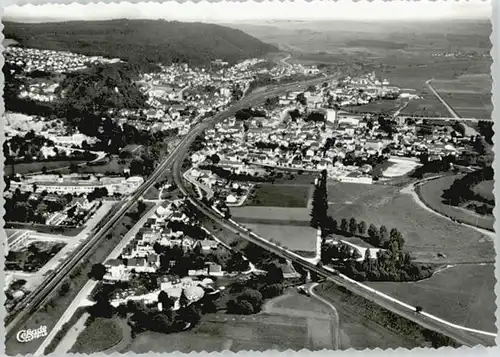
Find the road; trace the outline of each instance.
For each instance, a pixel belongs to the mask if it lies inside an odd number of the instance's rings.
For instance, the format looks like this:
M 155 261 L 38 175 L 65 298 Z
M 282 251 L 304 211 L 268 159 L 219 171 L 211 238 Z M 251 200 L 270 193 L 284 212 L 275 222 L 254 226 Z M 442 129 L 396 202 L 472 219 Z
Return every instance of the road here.
M 98 225 L 92 232 L 88 240 L 82 244 L 81 248 L 60 265 L 59 269 L 51 273 L 39 287 L 27 296 L 25 300 L 6 318 L 6 339 L 15 338 L 15 334 L 31 316 L 42 306 L 50 300 L 52 293 L 58 289 L 64 279 L 69 276 L 75 267 L 98 248 L 99 244 L 127 212 L 142 196 L 162 175 L 171 166 L 178 155 L 183 152 L 183 157 L 196 137 L 214 123 L 235 114 L 239 110 L 261 103 L 270 96 L 274 96 L 300 86 L 321 83 L 334 77 L 324 77 L 304 81 L 299 84 L 295 83 L 279 86 L 270 86 L 265 90 L 258 93 L 251 93 L 223 112 L 207 120 L 199 122 L 189 132 L 156 168 L 147 180 L 130 196 L 123 199 L 105 219 L 104 223 Z
M 334 273 L 322 267 L 318 267 L 295 254 L 283 248 L 278 246 L 238 225 L 234 221 L 222 219 L 221 217 L 195 197 L 191 197 L 184 184 L 181 171 L 183 161 L 189 150 L 190 142 L 184 141 L 173 167 L 174 181 L 180 190 L 198 210 L 209 218 L 245 239 L 277 255 L 298 263 L 308 270 L 316 272 L 320 276 L 326 278 L 375 303 L 426 328 L 439 332 L 452 338 L 466 346 L 483 345 L 493 345 L 496 334 L 489 332 L 475 330 L 454 324 L 424 312 L 417 314 L 414 307 L 392 298 L 353 280 L 343 275 Z M 230 116 L 231 110 L 213 118 L 210 124 Z M 203 127 L 199 127 L 200 132 L 210 125 L 208 121 Z M 259 100 L 254 98 L 254 103 Z
M 432 83 L 431 85 L 432 79 L 430 79 L 426 81 L 426 84 L 433 93 L 441 103 L 445 106 L 452 116 L 452 117 L 456 119 L 460 119 L 460 117 L 454 110 L 441 96 L 435 89 L 432 85 Z
M 82 304 L 81 304 L 90 294 L 95 288 L 99 281 L 93 280 L 89 280 L 80 291 L 55 325 L 34 354 L 37 356 L 43 354 L 45 349 L 50 343 L 65 323 L 69 321 L 76 311 Z M 109 260 L 118 258 L 124 248 L 135 236 L 145 223 L 150 216 L 157 210 L 161 203 L 158 203 L 145 214 L 141 218 L 127 233 L 121 241 L 113 250 L 104 261 L 105 262 Z
M 319 300 L 331 308 L 334 318 L 334 320 L 332 326 L 335 329 L 334 347 L 335 350 L 338 350 L 340 345 L 340 340 L 339 331 L 340 329 L 339 316 L 335 306 L 325 299 L 315 293 L 313 289 L 319 284 L 317 283 L 312 283 L 308 288 L 309 293 L 315 298 Z

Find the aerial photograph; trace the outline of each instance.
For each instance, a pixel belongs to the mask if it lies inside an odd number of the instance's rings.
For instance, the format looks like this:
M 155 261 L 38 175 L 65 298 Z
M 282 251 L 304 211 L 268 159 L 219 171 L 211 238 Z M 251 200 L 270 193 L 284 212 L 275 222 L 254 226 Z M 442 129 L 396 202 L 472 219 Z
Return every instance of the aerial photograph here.
M 6 6 L 3 17 L 4 132 L 5 282 L 5 354 L 10 355 L 175 352 L 341 350 L 494 346 L 496 335 L 493 158 L 491 3 L 486 1 L 299 1 L 289 2 L 83 3 Z

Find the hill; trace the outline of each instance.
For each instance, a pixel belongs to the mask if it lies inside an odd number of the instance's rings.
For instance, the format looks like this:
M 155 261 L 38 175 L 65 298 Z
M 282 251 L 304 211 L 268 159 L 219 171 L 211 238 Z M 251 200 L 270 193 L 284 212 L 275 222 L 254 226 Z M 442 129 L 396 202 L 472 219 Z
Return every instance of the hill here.
M 43 23 L 28 23 L 4 22 L 4 36 L 18 41 L 20 46 L 35 48 L 68 51 L 89 55 L 98 55 L 114 58 L 119 58 L 131 62 L 144 62 L 169 64 L 176 61 L 185 62 L 196 65 L 202 65 L 219 58 L 232 63 L 248 58 L 259 57 L 269 52 L 276 51 L 274 46 L 264 43 L 240 30 L 213 24 L 199 23 L 186 23 L 174 21 L 154 20 L 135 20 L 120 19 L 105 21 L 78 21 Z

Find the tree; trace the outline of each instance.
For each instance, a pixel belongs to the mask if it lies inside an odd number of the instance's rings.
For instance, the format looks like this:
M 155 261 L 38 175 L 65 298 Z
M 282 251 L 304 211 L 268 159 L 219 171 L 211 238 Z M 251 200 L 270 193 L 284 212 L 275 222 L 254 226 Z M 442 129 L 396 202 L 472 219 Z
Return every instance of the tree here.
M 282 283 L 284 279 L 283 271 L 281 267 L 280 267 L 275 263 L 274 263 L 269 266 L 268 271 L 266 275 L 266 282 L 271 285 L 271 284 Z
M 175 299 L 171 298 L 166 292 L 162 290 L 159 294 L 158 297 L 158 303 L 159 301 L 162 305 L 162 308 L 164 311 L 173 308 L 175 301 Z
M 93 265 L 90 272 L 89 273 L 89 277 L 94 279 L 97 280 L 102 280 L 104 276 L 106 273 L 106 268 L 103 264 L 99 263 Z
M 357 231 L 357 223 L 355 218 L 354 217 L 350 219 L 349 224 L 349 232 L 353 235 L 355 235 Z
M 383 224 L 380 228 L 379 233 L 380 241 L 379 245 L 383 247 L 384 246 L 388 243 L 389 239 L 389 233 L 387 229 Z
M 256 312 L 260 311 L 263 300 L 263 298 L 262 294 L 258 291 L 254 289 L 247 288 L 238 296 L 237 300 L 244 300 L 250 302 L 253 308 L 253 311 Z
M 367 227 L 366 228 L 366 224 L 365 221 L 362 221 L 358 223 L 358 231 L 360 235 L 365 235 Z
M 228 313 L 238 314 L 249 315 L 254 313 L 254 310 L 252 305 L 249 301 L 245 300 L 241 300 L 237 299 L 239 300 L 230 300 L 227 304 L 227 309 Z
M 347 233 L 349 228 L 349 224 L 347 220 L 348 219 L 343 218 L 341 221 L 340 230 L 345 233 Z

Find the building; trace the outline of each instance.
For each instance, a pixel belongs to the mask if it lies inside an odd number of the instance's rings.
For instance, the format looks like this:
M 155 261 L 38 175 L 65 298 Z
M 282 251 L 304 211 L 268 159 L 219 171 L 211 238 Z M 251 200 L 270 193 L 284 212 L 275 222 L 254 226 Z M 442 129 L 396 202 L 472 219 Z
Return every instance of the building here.
M 39 191 L 55 192 L 63 194 L 69 193 L 74 194 L 87 194 L 99 188 L 106 188 L 109 196 L 115 193 L 126 195 L 133 193 L 144 181 L 143 177 L 135 176 L 127 178 L 121 177 L 102 177 L 75 175 L 65 175 L 61 177 L 57 175 L 35 175 L 26 178 L 20 181 L 11 180 L 11 188 L 14 190 L 18 188 L 22 191 L 32 191 L 35 184 Z
M 328 109 L 327 112 L 326 118 L 327 122 L 329 122 L 333 124 L 336 122 L 337 118 L 337 111 L 333 109 Z

